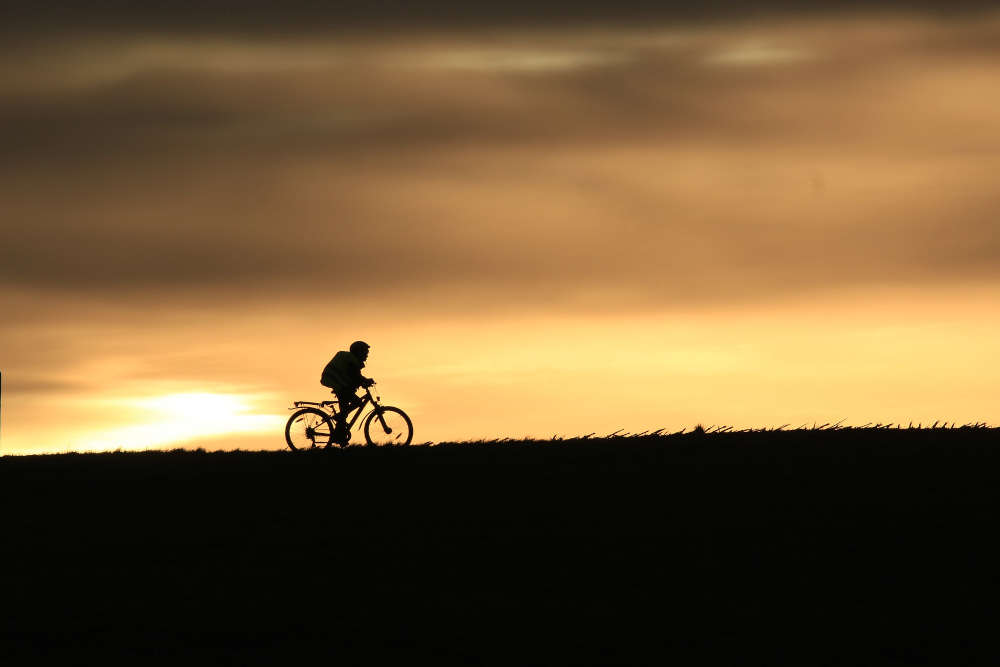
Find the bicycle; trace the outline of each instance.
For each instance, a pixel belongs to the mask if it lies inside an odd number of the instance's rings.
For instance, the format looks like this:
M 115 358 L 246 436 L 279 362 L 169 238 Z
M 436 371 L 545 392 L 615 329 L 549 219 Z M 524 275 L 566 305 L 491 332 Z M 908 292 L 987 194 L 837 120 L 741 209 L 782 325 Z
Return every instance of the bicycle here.
M 286 444 L 294 451 L 323 447 L 327 448 L 334 444 L 345 447 L 349 444 L 351 430 L 369 405 L 374 407 L 363 420 L 363 431 L 367 444 L 371 446 L 406 446 L 412 443 L 413 427 L 410 418 L 398 407 L 379 405 L 380 397 L 372 395 L 370 388 L 366 387 L 362 400 L 347 413 L 354 412 L 353 417 L 345 423 L 346 433 L 337 434 L 335 416 L 339 411 L 338 400 L 316 402 L 308 401 L 294 401 L 290 410 L 296 410 L 287 421 L 285 429 Z

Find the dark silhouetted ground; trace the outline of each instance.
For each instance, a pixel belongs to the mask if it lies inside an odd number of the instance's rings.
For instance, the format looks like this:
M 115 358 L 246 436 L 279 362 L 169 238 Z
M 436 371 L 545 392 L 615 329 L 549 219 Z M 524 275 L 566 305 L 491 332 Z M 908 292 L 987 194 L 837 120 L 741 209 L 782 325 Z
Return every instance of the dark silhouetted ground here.
M 19 660 L 41 656 L 87 665 L 123 655 L 143 664 L 284 662 L 290 664 L 443 663 L 529 665 L 576 664 L 900 664 L 988 664 L 997 647 L 997 520 L 1000 507 L 1000 429 L 866 429 L 705 434 L 538 442 L 465 443 L 401 449 L 294 452 L 162 452 L 10 457 L 0 460 L 3 508 L 2 609 L 5 654 Z

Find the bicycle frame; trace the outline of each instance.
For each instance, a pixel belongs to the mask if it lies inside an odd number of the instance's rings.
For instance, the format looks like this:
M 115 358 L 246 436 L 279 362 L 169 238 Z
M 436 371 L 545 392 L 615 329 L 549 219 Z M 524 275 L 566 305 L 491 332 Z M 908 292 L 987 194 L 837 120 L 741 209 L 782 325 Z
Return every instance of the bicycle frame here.
M 346 424 L 348 431 L 352 430 L 354 426 L 358 421 L 364 410 L 367 406 L 370 403 L 374 404 L 374 400 L 369 390 L 366 387 L 366 394 L 362 397 L 361 401 L 357 407 L 353 409 L 354 415 Z
M 341 446 L 348 444 L 351 430 L 357 427 L 364 430 L 365 439 L 369 445 L 409 445 L 412 439 L 413 427 L 409 416 L 397 407 L 380 405 L 381 397 L 369 387 L 365 387 L 362 395 L 353 397 L 355 402 L 349 410 L 337 410 L 341 407 L 337 400 L 315 401 L 294 401 L 290 410 L 296 411 L 289 417 L 285 427 L 285 440 L 292 450 L 337 444 Z M 379 428 L 373 428 L 373 422 L 377 422 Z M 338 421 L 342 412 L 343 422 Z
M 374 408 L 383 427 L 387 427 L 379 409 L 379 405 L 376 399 L 371 394 L 370 388 L 365 387 L 365 395 L 361 397 L 361 402 L 354 408 L 352 408 L 354 415 L 349 421 L 345 422 L 348 431 L 352 430 L 354 426 L 358 421 L 367 406 L 371 404 Z M 319 407 L 330 410 L 331 414 L 330 417 L 331 421 L 340 411 L 334 412 L 332 408 L 335 404 L 339 405 L 337 401 L 324 401 L 320 402 L 304 401 L 296 401 L 292 403 L 297 408 L 310 405 Z

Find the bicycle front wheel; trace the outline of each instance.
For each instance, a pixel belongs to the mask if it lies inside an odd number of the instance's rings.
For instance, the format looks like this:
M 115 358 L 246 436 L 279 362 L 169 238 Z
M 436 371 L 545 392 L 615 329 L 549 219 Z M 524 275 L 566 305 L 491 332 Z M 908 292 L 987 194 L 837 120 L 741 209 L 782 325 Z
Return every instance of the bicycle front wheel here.
M 413 427 L 410 418 L 399 408 L 386 406 L 378 408 L 369 415 L 364 424 L 364 433 L 367 443 L 374 446 L 405 446 L 411 444 L 413 433 Z
M 294 451 L 327 446 L 332 442 L 334 428 L 331 416 L 318 408 L 304 408 L 292 414 L 285 426 L 285 439 L 289 447 Z

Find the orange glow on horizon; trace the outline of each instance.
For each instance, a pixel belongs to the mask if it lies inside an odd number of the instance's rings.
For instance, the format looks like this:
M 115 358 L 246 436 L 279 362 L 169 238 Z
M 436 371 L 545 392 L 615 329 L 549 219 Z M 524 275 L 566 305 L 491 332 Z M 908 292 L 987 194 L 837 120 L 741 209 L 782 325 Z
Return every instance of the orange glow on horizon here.
M 60 436 L 65 445 L 60 451 L 96 452 L 122 450 L 138 450 L 182 447 L 192 442 L 224 438 L 228 444 L 236 438 L 277 431 L 284 425 L 284 415 L 259 413 L 255 406 L 262 400 L 260 396 L 203 392 L 183 392 L 134 398 L 128 397 L 111 397 L 80 401 L 79 407 L 70 406 L 64 413 L 68 416 L 77 410 L 99 416 L 92 427 L 76 428 Z M 16 440 L 12 451 L 5 446 L 5 453 L 34 453 L 38 447 L 28 447 L 18 450 Z M 64 424 L 54 424 L 57 430 L 63 430 Z M 237 443 L 224 448 L 239 448 Z
M 860 295 L 751 308 L 571 319 L 537 314 L 520 317 L 453 320 L 444 326 L 428 319 L 400 329 L 373 316 L 363 336 L 374 345 L 366 372 L 376 378 L 383 404 L 400 406 L 414 419 L 415 442 L 555 435 L 690 428 L 696 423 L 753 427 L 844 422 L 998 422 L 994 399 L 1000 389 L 1000 342 L 993 333 L 1000 328 L 1000 314 L 984 314 L 1000 293 L 969 288 L 964 299 L 938 293 L 883 291 L 866 300 Z M 23 435 L 5 425 L 4 453 L 191 447 L 282 449 L 287 408 L 293 400 L 320 400 L 330 395 L 318 382 L 319 370 L 335 349 L 322 343 L 293 347 L 309 317 L 289 311 L 260 313 L 289 325 L 289 332 L 243 343 L 250 349 L 282 350 L 260 360 L 254 370 L 273 382 L 267 393 L 234 387 L 209 391 L 172 389 L 153 395 L 134 382 L 121 383 L 132 367 L 122 362 L 108 366 L 103 384 L 133 387 L 134 394 L 65 400 L 58 424 L 37 423 Z M 222 337 L 231 320 L 218 329 L 195 324 L 209 338 Z M 262 329 L 264 320 L 251 318 L 243 326 Z M 224 355 L 222 343 L 207 356 Z M 89 372 L 100 377 L 100 365 Z

